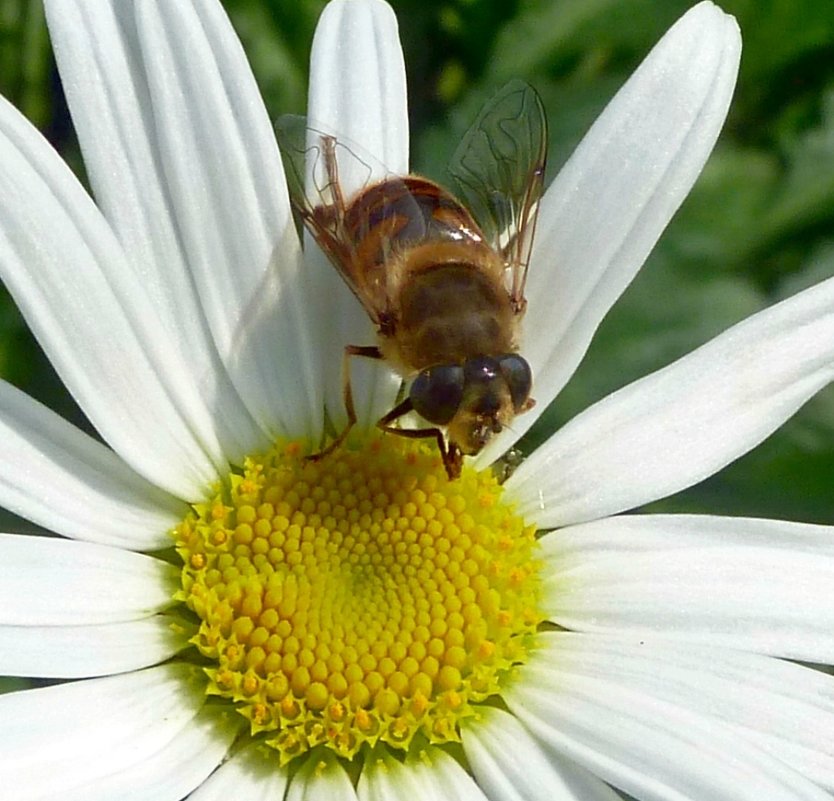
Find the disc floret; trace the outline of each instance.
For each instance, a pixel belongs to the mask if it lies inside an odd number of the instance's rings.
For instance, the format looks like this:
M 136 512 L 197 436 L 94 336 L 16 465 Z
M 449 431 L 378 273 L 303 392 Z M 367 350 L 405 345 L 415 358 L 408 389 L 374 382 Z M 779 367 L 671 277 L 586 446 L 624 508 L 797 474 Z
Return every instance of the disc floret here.
M 176 529 L 177 548 L 183 560 L 181 599 L 199 618 L 191 641 L 207 661 L 208 693 L 228 699 L 249 722 L 250 733 L 276 749 L 284 763 L 322 743 L 344 758 L 354 757 L 363 745 L 381 742 L 405 750 L 418 735 L 435 744 L 459 740 L 459 720 L 474 713 L 477 704 L 499 694 L 509 668 L 524 661 L 540 620 L 537 543 L 533 533 L 502 499 L 502 489 L 492 474 L 466 469 L 460 479 L 449 481 L 436 452 L 428 446 L 393 436 L 375 437 L 335 451 L 319 461 L 306 460 L 300 443 L 280 443 L 264 454 L 247 458 L 241 472 L 231 476 L 210 502 L 196 506 Z

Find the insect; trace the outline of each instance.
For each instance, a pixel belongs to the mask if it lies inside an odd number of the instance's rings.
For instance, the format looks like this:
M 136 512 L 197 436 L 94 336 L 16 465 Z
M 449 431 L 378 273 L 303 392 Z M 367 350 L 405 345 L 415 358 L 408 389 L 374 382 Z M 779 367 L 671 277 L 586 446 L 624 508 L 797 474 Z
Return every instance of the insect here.
M 343 396 L 348 419 L 346 427 L 315 458 L 320 458 L 342 443 L 356 420 L 350 378 L 350 358 L 382 359 L 410 384 L 407 395 L 376 423 L 382 430 L 399 436 L 434 438 L 450 479 L 460 476 L 464 455 L 475 455 L 517 416 L 533 407 L 531 369 L 520 353 L 520 323 L 526 309 L 525 283 L 544 175 L 547 136 L 544 110 L 538 94 L 524 82 L 512 81 L 486 104 L 458 146 L 449 167 L 462 200 L 431 180 L 415 175 L 387 175 L 348 195 L 341 188 L 339 172 L 346 159 L 362 160 L 339 137 L 310 128 L 303 118 L 281 118 L 277 128 L 295 211 L 376 325 L 377 341 L 374 345 L 346 345 L 343 354 Z M 420 428 L 399 427 L 398 420 L 413 411 L 430 425 Z

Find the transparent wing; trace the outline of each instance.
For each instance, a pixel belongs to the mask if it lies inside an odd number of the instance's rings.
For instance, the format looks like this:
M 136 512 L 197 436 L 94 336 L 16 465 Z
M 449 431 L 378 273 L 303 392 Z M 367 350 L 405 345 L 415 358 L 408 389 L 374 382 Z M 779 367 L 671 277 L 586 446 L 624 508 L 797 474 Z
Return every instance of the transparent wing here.
M 525 306 L 524 291 L 539 202 L 542 193 L 547 150 L 547 129 L 545 112 L 540 97 L 532 87 L 516 79 L 503 87 L 483 108 L 455 151 L 448 169 L 458 186 L 461 196 L 491 244 L 502 256 L 510 272 L 510 292 L 517 311 L 522 312 Z
M 299 115 L 286 114 L 279 117 L 275 123 L 275 133 L 282 159 L 286 179 L 293 208 L 300 217 L 302 213 L 300 207 L 305 207 L 310 205 L 307 201 L 305 189 L 306 162 L 307 158 L 306 131 L 306 118 Z
M 309 126 L 304 116 L 284 115 L 277 120 L 275 130 L 284 165 L 291 201 L 297 216 L 319 245 L 373 320 L 378 323 L 387 310 L 388 299 L 379 277 L 367 275 L 366 264 L 357 248 L 362 232 L 349 225 L 346 219 L 351 198 L 379 177 L 381 169 L 369 159 L 357 156 L 354 148 L 347 146 L 332 134 Z

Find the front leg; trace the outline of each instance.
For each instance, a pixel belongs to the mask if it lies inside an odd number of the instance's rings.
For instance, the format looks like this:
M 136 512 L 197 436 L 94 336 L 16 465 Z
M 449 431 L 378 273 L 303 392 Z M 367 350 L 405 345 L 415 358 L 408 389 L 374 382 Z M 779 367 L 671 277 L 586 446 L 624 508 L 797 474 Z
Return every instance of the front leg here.
M 377 426 L 385 432 L 408 438 L 435 438 L 446 471 L 449 479 L 453 480 L 459 477 L 462 469 L 462 454 L 459 448 L 453 443 L 447 444 L 444 434 L 439 428 L 434 427 L 422 429 L 405 429 L 390 425 L 397 419 L 414 410 L 411 398 L 407 397 L 377 422 Z

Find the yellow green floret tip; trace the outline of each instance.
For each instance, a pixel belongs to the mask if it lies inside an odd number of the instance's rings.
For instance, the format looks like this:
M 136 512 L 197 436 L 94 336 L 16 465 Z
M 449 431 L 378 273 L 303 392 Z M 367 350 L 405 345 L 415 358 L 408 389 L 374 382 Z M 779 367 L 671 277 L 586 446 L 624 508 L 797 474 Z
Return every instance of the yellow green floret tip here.
M 465 468 L 460 479 L 449 481 L 434 447 L 395 436 L 374 434 L 314 461 L 305 458 L 305 445 L 283 442 L 264 454 L 247 458 L 241 472 L 231 475 L 209 503 L 196 505 L 174 532 L 183 564 L 179 597 L 199 618 L 192 642 L 206 660 L 207 693 L 229 700 L 249 722 L 250 734 L 278 751 L 283 764 L 321 744 L 345 758 L 353 758 L 365 744 L 407 749 L 417 736 L 435 744 L 459 740 L 459 720 L 476 712 L 477 704 L 498 696 L 511 667 L 524 662 L 541 619 L 539 563 L 535 532 L 502 499 L 503 489 L 491 473 Z

